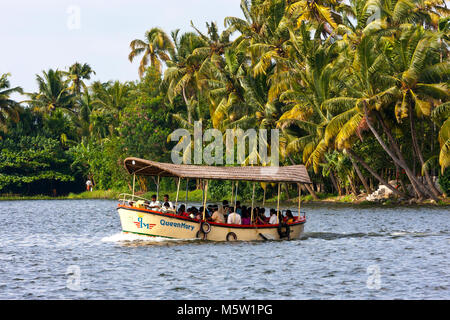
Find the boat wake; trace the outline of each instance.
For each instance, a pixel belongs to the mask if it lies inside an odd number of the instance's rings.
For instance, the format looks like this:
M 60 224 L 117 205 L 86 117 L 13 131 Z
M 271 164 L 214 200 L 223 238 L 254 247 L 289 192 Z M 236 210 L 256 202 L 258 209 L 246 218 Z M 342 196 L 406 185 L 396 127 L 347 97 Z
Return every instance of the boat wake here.
M 171 239 L 160 237 L 153 237 L 142 235 L 121 232 L 110 236 L 105 237 L 101 239 L 102 242 L 117 243 L 130 243 L 151 244 L 174 243 L 187 242 L 193 240 L 181 239 Z
M 422 237 L 440 235 L 438 234 L 426 233 L 422 232 L 402 231 L 392 231 L 394 232 L 378 233 L 351 233 L 345 234 L 326 232 L 306 232 L 302 235 L 301 240 L 314 239 L 332 240 L 344 238 L 354 238 L 377 237 L 388 237 L 392 238 L 409 237 Z
M 333 240 L 343 238 L 358 238 L 367 237 L 380 236 L 384 236 L 383 234 L 371 233 L 355 233 L 343 234 L 327 232 L 306 232 L 302 235 L 301 240 L 314 239 Z

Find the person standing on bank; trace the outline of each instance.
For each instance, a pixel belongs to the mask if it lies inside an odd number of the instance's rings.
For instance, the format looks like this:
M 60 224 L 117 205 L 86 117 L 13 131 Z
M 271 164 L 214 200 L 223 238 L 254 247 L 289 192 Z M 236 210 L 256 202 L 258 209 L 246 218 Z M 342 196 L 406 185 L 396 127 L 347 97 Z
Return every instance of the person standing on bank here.
M 92 193 L 93 189 L 93 185 L 92 181 L 88 178 L 88 180 L 86 182 L 86 187 L 87 191 L 91 191 Z

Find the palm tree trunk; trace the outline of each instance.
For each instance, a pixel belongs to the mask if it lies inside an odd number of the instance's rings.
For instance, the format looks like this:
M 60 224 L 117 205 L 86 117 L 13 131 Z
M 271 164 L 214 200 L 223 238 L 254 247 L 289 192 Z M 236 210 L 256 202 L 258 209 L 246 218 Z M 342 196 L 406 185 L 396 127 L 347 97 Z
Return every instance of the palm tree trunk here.
M 311 186 L 305 183 L 304 185 L 305 187 L 312 196 L 314 200 L 319 200 L 318 196 L 317 195 L 314 191 L 312 187 L 311 189 Z M 288 157 L 292 165 L 295 165 L 295 163 L 289 154 Z
M 183 91 L 182 89 L 183 95 L 183 97 L 186 105 L 188 118 L 188 123 L 191 124 L 192 124 L 192 120 L 191 109 L 185 92 L 185 88 L 183 85 Z
M 314 200 L 319 200 L 318 196 L 317 195 L 313 189 L 309 184 L 304 184 L 305 187 L 312 196 Z
M 355 161 L 350 153 L 349 152 L 349 157 L 355 170 L 363 185 L 368 195 L 372 193 L 372 191 L 366 180 Z
M 366 102 L 364 100 L 364 110 L 365 114 L 366 122 L 369 128 L 374 135 L 376 139 L 382 147 L 388 154 L 392 159 L 397 164 L 404 169 L 407 175 L 410 180 L 413 187 L 419 199 L 423 198 L 423 194 L 418 187 L 415 182 L 414 176 L 409 168 L 404 161 L 404 159 L 399 159 L 390 148 L 387 147 L 387 146 L 373 126 L 369 119 L 368 114 Z M 387 130 L 387 129 L 382 121 L 380 121 L 384 130 L 388 137 L 393 143 L 393 147 L 396 148 L 395 141 L 391 140 L 392 137 Z
M 380 183 L 384 185 L 391 190 L 395 194 L 401 197 L 407 198 L 406 195 L 400 192 L 387 182 L 379 175 L 366 163 L 350 149 L 348 149 L 347 152 L 352 155 L 353 158 L 359 163 L 375 177 Z
M 424 164 L 424 160 L 422 154 L 422 153 L 417 142 L 416 132 L 413 112 L 411 104 L 408 104 L 409 108 L 409 115 L 411 136 L 414 149 L 417 156 L 418 157 L 422 167 L 423 169 Z M 436 198 L 440 196 L 441 196 L 440 192 L 436 189 L 431 179 L 427 170 L 424 170 L 425 177 L 428 185 L 429 185 L 431 191 Z
M 358 192 L 354 183 L 353 180 L 352 180 L 350 175 L 347 175 L 347 177 L 349 181 L 350 186 L 354 195 L 357 196 L 358 194 Z
M 404 164 L 403 168 L 409 179 L 414 189 L 419 191 L 419 193 L 416 192 L 419 198 L 419 199 L 424 196 L 421 190 L 424 190 L 430 197 L 436 201 L 438 200 L 431 191 L 428 190 L 423 184 L 423 183 L 418 180 L 415 174 L 408 166 L 400 150 L 389 129 L 385 124 L 381 116 L 378 111 L 375 111 L 375 114 L 388 138 L 397 155 L 398 159 Z
M 403 191 L 405 194 L 409 194 L 409 192 L 406 187 L 400 172 L 399 167 L 396 163 L 395 165 L 396 169 L 396 180 L 399 181 Z
M 339 192 L 340 194 L 340 189 L 338 188 L 336 180 L 334 174 L 332 170 L 330 170 L 330 178 L 332 182 L 333 186 L 340 196 Z

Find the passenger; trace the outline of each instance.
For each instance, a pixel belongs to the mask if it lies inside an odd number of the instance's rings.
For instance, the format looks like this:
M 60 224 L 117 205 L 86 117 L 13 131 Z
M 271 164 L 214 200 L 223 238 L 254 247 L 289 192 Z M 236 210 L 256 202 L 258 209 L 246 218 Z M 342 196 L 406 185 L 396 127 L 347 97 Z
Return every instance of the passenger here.
M 262 216 L 260 212 L 256 211 L 256 207 L 254 211 L 254 216 L 256 217 L 255 222 L 258 225 L 262 225 L 266 224 L 266 222 L 264 218 L 264 216 Z
M 207 220 L 211 219 L 209 218 L 211 217 L 209 212 L 207 208 L 206 207 L 205 214 L 205 219 Z M 203 214 L 204 208 L 203 206 L 199 208 L 199 214 L 201 215 L 201 219 L 203 219 Z
M 283 213 L 280 209 L 279 214 L 279 221 L 282 221 L 283 223 L 286 222 L 286 218 L 283 214 Z
M 181 216 L 186 216 L 185 206 L 183 203 L 181 206 L 180 204 L 179 210 L 178 208 L 177 214 Z
M 272 209 L 270 211 L 270 217 L 269 224 L 277 224 L 277 219 L 276 210 Z
M 250 225 L 251 223 L 251 218 L 249 214 L 249 212 L 250 211 L 246 210 L 244 211 L 243 212 L 241 220 L 243 226 L 244 225 Z
M 167 203 L 169 204 L 170 208 L 171 209 L 175 210 L 175 208 L 172 202 L 169 201 L 169 196 L 170 195 L 166 194 L 164 196 L 164 204 Z
M 211 221 L 218 223 L 225 223 L 224 212 L 223 206 L 220 206 L 213 214 L 211 218 Z
M 165 202 L 161 210 L 163 211 L 161 212 L 172 212 L 174 211 L 171 207 L 169 202 Z
M 148 204 L 148 209 L 158 209 L 162 206 L 161 205 L 159 201 L 157 201 L 157 199 L 156 195 L 152 195 L 151 199 L 153 200 Z
M 229 203 L 228 200 L 223 200 L 222 203 L 222 207 L 223 205 L 224 209 L 229 207 Z
M 267 225 L 269 222 L 269 216 L 268 218 L 265 214 L 265 208 L 259 208 L 258 212 L 265 222 Z
M 236 205 L 235 212 L 236 213 L 240 215 L 242 215 L 242 209 L 240 203 L 240 201 L 236 201 Z
M 233 212 L 228 215 L 227 223 L 230 224 L 236 224 L 240 225 L 241 223 L 241 217 L 238 213 L 234 212 Z
M 191 217 L 194 219 L 200 220 L 202 219 L 202 215 L 199 210 L 195 207 L 192 208 L 192 213 Z
M 291 211 L 292 210 L 287 210 L 286 213 L 286 223 L 288 223 L 289 224 L 294 222 L 295 220 L 295 219 Z
M 227 220 L 227 218 L 229 214 L 230 212 L 231 214 L 230 207 L 228 206 L 225 207 L 224 205 L 224 218 L 226 222 Z

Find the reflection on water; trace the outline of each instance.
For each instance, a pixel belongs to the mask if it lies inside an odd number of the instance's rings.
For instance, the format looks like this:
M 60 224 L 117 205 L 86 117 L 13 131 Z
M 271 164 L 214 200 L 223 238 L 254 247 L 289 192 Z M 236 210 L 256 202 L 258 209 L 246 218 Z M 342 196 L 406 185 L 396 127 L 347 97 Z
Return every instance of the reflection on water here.
M 75 200 L 71 201 L 22 201 L 0 202 L 0 299 L 397 299 L 450 299 L 450 229 L 448 208 L 424 207 L 360 207 L 336 205 L 303 206 L 308 218 L 302 239 L 289 241 L 245 242 L 222 243 L 194 240 L 177 240 L 122 233 L 114 201 L 98 200 Z M 371 286 L 370 281 L 376 275 L 380 286 Z

